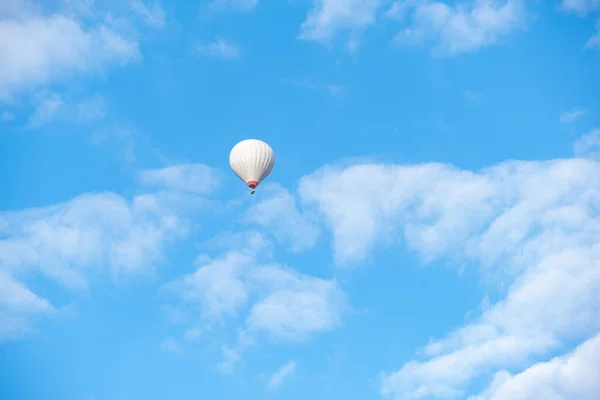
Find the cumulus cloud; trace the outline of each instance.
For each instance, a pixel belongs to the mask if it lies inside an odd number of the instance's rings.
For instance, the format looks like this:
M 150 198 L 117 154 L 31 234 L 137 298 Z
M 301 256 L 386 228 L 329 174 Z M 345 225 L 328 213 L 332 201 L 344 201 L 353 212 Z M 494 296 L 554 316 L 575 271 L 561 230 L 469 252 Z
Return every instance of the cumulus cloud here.
M 252 205 L 247 211 L 245 217 L 245 221 L 259 225 L 269 229 L 278 241 L 290 244 L 292 251 L 298 252 L 312 248 L 315 244 L 318 238 L 320 233 L 315 221 L 301 211 L 298 207 L 295 197 L 286 189 L 278 185 L 270 185 L 263 188 L 263 196 L 264 199 Z
M 190 199 L 164 191 L 166 192 L 140 194 L 128 199 L 112 192 L 82 194 L 68 201 L 45 207 L 16 211 L 0 212 L 0 294 L 0 322 L 4 336 L 16 337 L 30 330 L 30 316 L 50 313 L 55 309 L 50 300 L 41 297 L 28 287 L 26 278 L 49 279 L 68 289 L 87 289 L 91 279 L 98 274 L 107 274 L 115 280 L 150 273 L 163 261 L 164 245 L 182 237 L 188 232 L 187 212 L 191 210 Z
M 547 399 L 560 400 L 591 399 L 596 397 L 600 391 L 600 382 L 597 378 L 600 374 L 600 333 L 577 347 L 574 351 L 561 357 L 556 357 L 549 361 L 537 363 L 520 373 L 513 375 L 507 371 L 501 371 L 495 374 L 492 384 L 481 395 L 469 397 L 469 400 L 496 400 L 511 399 L 530 400 Z
M 344 296 L 335 282 L 322 279 L 299 273 L 291 268 L 274 263 L 259 261 L 264 255 L 268 242 L 258 232 L 249 232 L 243 235 L 243 244 L 237 249 L 229 251 L 215 259 L 202 255 L 197 262 L 198 269 L 194 272 L 166 285 L 165 289 L 175 294 L 188 304 L 196 304 L 200 306 L 202 316 L 208 320 L 225 316 L 236 316 L 240 311 L 248 310 L 245 326 L 248 332 L 265 332 L 274 339 L 295 341 L 303 340 L 313 333 L 325 331 L 337 326 L 344 302 Z
M 493 44 L 516 31 L 526 29 L 530 18 L 523 0 L 473 0 L 451 5 L 442 2 L 422 1 L 410 1 L 409 7 L 404 6 L 404 13 L 411 14 L 407 27 L 397 34 L 395 41 L 403 45 L 422 43 L 426 41 L 434 42 L 433 53 L 442 56 L 448 56 L 475 51 L 479 49 Z M 406 11 L 408 7 L 412 12 Z
M 375 22 L 377 12 L 380 7 L 382 2 L 379 0 L 313 0 L 313 6 L 301 26 L 300 39 L 327 42 L 333 38 L 338 32 L 346 30 L 353 31 L 364 29 Z
M 167 284 L 164 289 L 165 293 L 169 293 L 179 306 L 189 310 L 199 316 L 207 329 L 215 321 L 234 325 L 239 331 L 237 343 L 233 347 L 223 346 L 224 360 L 220 368 L 228 373 L 239 360 L 244 349 L 251 344 L 259 334 L 278 342 L 301 342 L 316 334 L 329 331 L 339 325 L 341 316 L 346 306 L 346 297 L 335 281 L 327 280 L 300 273 L 290 267 L 270 262 L 269 242 L 255 231 L 235 236 L 240 241 L 237 246 L 216 258 L 204 256 L 198 258 L 196 271 Z
M 296 363 L 292 360 L 290 360 L 279 369 L 270 376 L 269 382 L 267 387 L 269 391 L 274 391 L 280 388 L 284 382 L 286 380 L 293 375 L 296 369 Z
M 425 358 L 407 362 L 397 371 L 385 374 L 381 393 L 392 398 L 413 399 L 463 396 L 467 386 L 474 379 L 504 368 L 518 368 L 559 348 L 562 344 L 587 337 L 600 329 L 600 305 L 595 294 L 600 288 L 600 278 L 597 261 L 600 257 L 600 217 L 597 205 L 600 198 L 600 163 L 585 159 L 567 159 L 544 162 L 507 162 L 476 172 L 460 170 L 444 164 L 427 164 L 412 166 L 365 164 L 342 168 L 328 167 L 302 179 L 300 192 L 304 202 L 317 208 L 333 232 L 334 257 L 337 264 L 362 261 L 372 251 L 401 233 L 409 247 L 418 252 L 424 261 L 440 258 L 459 258 L 481 266 L 482 278 L 509 283 L 502 300 L 486 307 L 476 319 L 424 348 Z M 364 182 L 361 191 L 351 190 L 353 182 Z
M 113 65 L 123 65 L 140 58 L 138 43 L 130 34 L 109 21 L 102 21 L 87 23 L 82 22 L 76 14 L 67 9 L 48 13 L 26 0 L 19 0 L 0 7 L 0 64 L 0 100 L 10 100 L 13 95 L 24 90 L 61 80 L 73 74 L 100 72 Z

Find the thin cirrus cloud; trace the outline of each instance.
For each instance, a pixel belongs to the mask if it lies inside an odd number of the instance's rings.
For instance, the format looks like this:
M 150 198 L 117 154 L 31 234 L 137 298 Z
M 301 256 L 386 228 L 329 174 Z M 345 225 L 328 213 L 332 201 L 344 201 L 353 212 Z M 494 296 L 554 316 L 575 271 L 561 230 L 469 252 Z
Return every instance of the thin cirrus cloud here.
M 238 45 L 224 38 L 218 38 L 211 42 L 202 42 L 198 43 L 193 47 L 192 52 L 193 54 L 230 60 L 238 58 L 241 54 L 241 52 Z
M 249 12 L 255 10 L 259 4 L 259 0 L 215 0 L 211 2 L 210 7 L 215 10 L 231 10 L 243 12 Z
M 565 112 L 560 115 L 559 119 L 561 123 L 566 123 L 564 124 L 572 123 L 576 121 L 582 117 L 588 112 L 586 111 L 588 110 L 576 108 L 578 109 L 573 109 Z
M 295 373 L 297 365 L 295 361 L 290 360 L 272 374 L 269 380 L 267 388 L 270 391 L 274 391 L 280 388 L 284 383 L 288 379 Z
M 166 18 L 165 12 L 164 10 L 158 1 L 155 1 L 152 6 L 147 5 L 143 2 L 138 0 L 131 1 L 131 9 L 143 19 L 146 24 L 154 28 L 165 28 Z
M 202 164 L 186 163 L 188 164 L 181 164 L 154 169 L 147 169 L 139 172 L 139 180 L 142 185 L 152 187 L 161 187 L 176 191 L 180 191 L 194 193 L 208 193 L 213 191 L 218 187 L 220 179 L 220 174 L 212 168 Z
M 85 124 L 96 122 L 105 118 L 107 114 L 107 105 L 103 96 L 97 94 L 72 103 L 65 99 L 59 93 L 50 92 L 37 94 L 37 104 L 33 113 L 29 118 L 29 127 L 34 128 L 39 128 L 47 124 L 58 121 Z

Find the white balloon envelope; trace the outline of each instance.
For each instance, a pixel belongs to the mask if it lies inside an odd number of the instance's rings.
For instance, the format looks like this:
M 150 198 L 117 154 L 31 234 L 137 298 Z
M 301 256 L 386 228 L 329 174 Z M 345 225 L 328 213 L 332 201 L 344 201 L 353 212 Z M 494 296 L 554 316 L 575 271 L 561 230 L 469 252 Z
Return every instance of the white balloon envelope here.
M 254 194 L 256 188 L 270 173 L 274 166 L 275 159 L 273 149 L 266 143 L 256 139 L 247 139 L 236 144 L 232 149 L 230 153 L 230 165 L 235 174 L 248 185 L 251 190 L 250 194 Z

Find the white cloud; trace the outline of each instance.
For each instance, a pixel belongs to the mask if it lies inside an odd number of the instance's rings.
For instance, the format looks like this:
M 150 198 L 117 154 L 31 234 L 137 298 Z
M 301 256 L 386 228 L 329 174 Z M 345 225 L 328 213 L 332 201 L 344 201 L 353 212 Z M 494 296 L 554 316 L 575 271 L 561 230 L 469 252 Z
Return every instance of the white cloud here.
M 600 0 L 562 0 L 561 7 L 563 10 L 572 12 L 576 13 L 579 17 L 584 17 L 592 13 L 600 10 Z M 589 38 L 584 48 L 600 48 L 600 20 L 596 24 L 596 28 L 597 32 Z
M 600 9 L 600 0 L 562 0 L 561 6 L 564 10 L 571 11 L 575 12 L 580 15 L 583 16 L 593 11 Z
M 189 304 L 199 304 L 202 316 L 208 320 L 228 315 L 235 316 L 250 303 L 250 307 L 245 324 L 248 332 L 264 332 L 278 340 L 303 340 L 313 333 L 330 330 L 337 325 L 345 300 L 336 283 L 299 273 L 290 268 L 272 263 L 261 263 L 259 259 L 266 256 L 265 251 L 268 244 L 262 236 L 255 232 L 250 232 L 245 235 L 244 244 L 237 249 L 229 251 L 219 258 L 211 259 L 200 257 L 197 270 L 167 285 L 166 289 L 178 295 Z
M 199 43 L 193 48 L 193 52 L 200 55 L 203 55 L 231 60 L 240 57 L 240 50 L 237 44 L 233 43 L 226 39 L 222 38 L 218 38 L 213 41 L 206 43 Z
M 578 119 L 583 116 L 587 113 L 587 111 L 583 109 L 574 109 L 567 112 L 562 113 L 559 118 L 561 123 L 570 123 L 574 122 Z
M 197 340 L 202 334 L 202 330 L 203 329 L 195 327 L 197 328 L 191 328 L 186 330 L 184 334 L 185 339 L 188 340 Z
M 107 274 L 117 281 L 125 278 L 152 273 L 155 267 L 163 261 L 163 252 L 165 244 L 180 238 L 187 233 L 189 225 L 185 215 L 198 203 L 196 198 L 183 197 L 179 194 L 165 192 L 135 195 L 131 200 L 110 192 L 83 194 L 65 202 L 46 207 L 6 212 L 0 212 L 0 292 L 6 296 L 0 295 L 0 324 L 3 328 L 3 336 L 14 337 L 29 332 L 31 315 L 49 314 L 55 308 L 49 299 L 42 298 L 27 286 L 25 278 L 49 279 L 68 289 L 86 289 L 93 277 L 99 274 Z
M 126 163 L 131 164 L 136 161 L 136 153 L 137 147 L 136 145 L 138 140 L 143 140 L 144 138 L 132 124 L 121 122 L 115 122 L 93 131 L 90 140 L 92 144 L 99 145 L 112 146 L 111 153 L 115 153 L 120 152 Z
M 42 97 L 34 113 L 29 120 L 29 125 L 34 128 L 37 128 L 41 126 L 54 118 L 64 106 L 63 100 L 59 94 L 51 93 Z
M 476 51 L 481 48 L 494 44 L 503 38 L 518 30 L 526 30 L 530 17 L 526 10 L 523 0 L 474 0 L 456 4 L 451 6 L 441 2 L 432 2 L 428 1 L 416 2 L 412 13 L 412 19 L 408 27 L 402 30 L 394 39 L 401 44 L 412 44 L 421 43 L 427 40 L 432 40 L 435 44 L 433 49 L 434 55 L 447 56 Z
M 512 375 L 507 371 L 498 372 L 489 388 L 480 395 L 468 398 L 471 400 L 499 400 L 508 399 L 531 400 L 546 399 L 559 400 L 592 399 L 600 393 L 600 347 L 600 333 L 583 343 L 574 351 L 564 356 L 555 358 L 547 362 L 542 362 L 535 364 L 519 374 Z
M 249 12 L 255 10 L 259 4 L 259 0 L 214 0 L 211 4 L 211 8 L 218 10 L 229 9 L 242 12 Z
M 313 221 L 306 215 L 299 210 L 294 197 L 285 189 L 278 185 L 269 185 L 264 188 L 263 195 L 264 199 L 252 205 L 246 212 L 245 221 L 257 224 L 267 228 L 280 242 L 289 242 L 293 251 L 298 252 L 312 248 L 315 244 L 318 238 L 320 233 L 319 229 Z
M 585 46 L 587 48 L 595 48 L 600 49 L 600 21 L 596 23 L 596 28 L 597 32 L 592 36 L 590 37 Z
M 269 391 L 274 391 L 281 387 L 285 380 L 287 380 L 295 372 L 297 364 L 292 360 L 290 360 L 279 369 L 271 375 L 268 383 L 268 387 L 267 387 Z
M 313 0 L 313 6 L 301 26 L 300 39 L 327 42 L 331 40 L 338 32 L 346 30 L 353 31 L 358 31 L 363 29 L 374 23 L 376 19 L 376 14 L 381 5 L 381 0 Z
M 409 14 L 413 7 L 421 2 L 421 0 L 399 0 L 393 2 L 389 8 L 384 13 L 385 17 L 395 20 L 399 21 L 403 21 Z
M 5 271 L 0 270 L 0 342 L 20 337 L 32 331 L 30 320 L 36 316 L 51 313 L 55 311 L 54 307 L 45 299 L 41 298 L 32 292 L 12 277 Z
M 122 65 L 140 58 L 137 42 L 112 24 L 104 21 L 87 27 L 73 14 L 64 9 L 62 12 L 44 13 L 27 1 L 16 1 L 11 6 L 0 9 L 0 65 L 0 100 L 10 100 L 14 94 L 33 87 L 61 80 L 75 73 L 92 73 L 102 71 L 112 65 Z
M 189 318 L 189 315 L 185 312 L 176 308 L 169 306 L 163 306 L 162 308 L 161 306 L 161 311 L 165 314 L 169 321 L 170 322 L 174 324 L 181 323 L 185 321 Z
M 87 286 L 84 274 L 91 266 L 108 267 L 116 278 L 119 274 L 142 272 L 149 268 L 160 258 L 163 242 L 183 232 L 182 221 L 170 207 L 169 199 L 153 194 L 138 195 L 129 201 L 117 194 L 107 193 L 81 195 L 67 202 L 48 207 L 0 214 L 0 219 L 7 227 L 4 233 L 7 237 L 0 242 L 0 264 L 11 271 L 19 271 L 26 267 L 35 269 L 69 287 L 83 287 Z
M 264 332 L 274 339 L 281 341 L 304 341 L 312 334 L 332 330 L 341 322 L 340 317 L 344 310 L 345 304 L 345 297 L 335 281 L 329 281 L 298 273 L 290 268 L 272 265 L 254 270 L 251 282 L 267 291 L 266 295 L 253 305 L 247 318 L 246 324 L 249 332 Z
M 147 6 L 143 1 L 137 0 L 133 0 L 131 3 L 131 7 L 133 11 L 139 15 L 149 25 L 155 28 L 163 28 L 165 25 L 165 13 L 159 2 L 155 1 L 152 7 Z
M 573 146 L 573 150 L 576 155 L 580 157 L 593 159 L 600 160 L 600 129 L 595 129 L 587 134 L 582 136 L 575 142 Z
M 224 344 L 221 348 L 222 353 L 225 359 L 218 364 L 218 368 L 221 372 L 225 374 L 229 374 L 233 372 L 235 365 L 241 361 L 241 358 L 239 352 L 231 348 Z
M 70 122 L 84 124 L 96 122 L 102 119 L 106 116 L 106 103 L 103 97 L 98 94 L 71 104 L 66 102 L 60 94 L 52 92 L 38 95 L 38 103 L 34 112 L 29 119 L 29 126 L 33 128 L 38 128 L 46 124 L 56 121 Z
M 72 108 L 69 120 L 80 123 L 89 123 L 98 121 L 102 119 L 106 116 L 106 102 L 103 96 L 97 94 L 74 104 Z
M 173 338 L 167 338 L 160 344 L 161 350 L 175 354 L 182 354 L 182 350 L 177 341 Z
M 222 371 L 231 372 L 233 367 L 240 359 L 242 351 L 261 333 L 275 341 L 297 342 L 306 340 L 312 335 L 333 330 L 340 322 L 340 318 L 346 306 L 346 297 L 335 282 L 306 275 L 285 266 L 260 260 L 270 258 L 268 250 L 269 243 L 258 233 L 250 232 L 241 236 L 245 239 L 233 249 L 214 260 L 202 255 L 197 264 L 198 268 L 194 273 L 186 275 L 166 285 L 164 289 L 166 293 L 171 293 L 180 302 L 180 306 L 198 313 L 205 327 L 210 327 L 213 322 L 241 324 L 236 325 L 239 330 L 238 342 L 234 347 L 224 346 L 223 351 L 225 359 L 219 367 Z
M 471 380 L 505 368 L 517 368 L 527 365 L 532 359 L 547 356 L 562 344 L 585 338 L 600 329 L 600 303 L 596 295 L 600 289 L 600 275 L 596 260 L 600 259 L 600 209 L 596 206 L 600 195 L 600 165 L 592 160 L 568 159 L 545 162 L 508 162 L 475 173 L 440 164 L 405 166 L 367 164 L 341 168 L 328 167 L 302 179 L 300 193 L 306 203 L 315 205 L 333 231 L 335 261 L 339 264 L 361 261 L 375 248 L 392 240 L 402 233 L 409 247 L 417 251 L 425 261 L 443 257 L 481 265 L 481 275 L 490 282 L 509 283 L 507 291 L 500 283 L 496 289 L 505 293 L 504 299 L 488 306 L 471 322 L 427 346 L 424 351 L 426 359 L 407 362 L 396 372 L 385 374 L 381 393 L 392 398 L 413 399 L 431 397 L 461 397 Z
M 166 188 L 170 190 L 180 191 L 194 193 L 208 193 L 213 191 L 218 187 L 219 181 L 218 176 L 215 170 L 203 164 L 198 164 L 188 163 L 156 169 L 149 169 L 140 171 L 139 175 L 140 183 L 145 186 Z

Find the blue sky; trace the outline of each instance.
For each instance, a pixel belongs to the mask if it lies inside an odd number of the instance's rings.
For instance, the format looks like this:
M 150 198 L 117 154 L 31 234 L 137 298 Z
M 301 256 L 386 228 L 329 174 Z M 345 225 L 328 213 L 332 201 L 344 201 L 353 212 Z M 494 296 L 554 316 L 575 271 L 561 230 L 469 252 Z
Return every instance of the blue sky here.
M 0 360 L 0 399 L 122 400 L 129 399 L 464 399 L 477 400 L 590 399 L 600 391 L 600 273 L 600 78 L 600 3 L 595 0 L 489 0 L 461 1 L 324 0 L 276 2 L 254 0 L 166 1 L 67 0 L 51 2 L 13 1 L 0 3 Z M 228 167 L 229 151 L 238 141 L 254 137 L 270 143 L 276 155 L 275 168 L 253 197 Z

